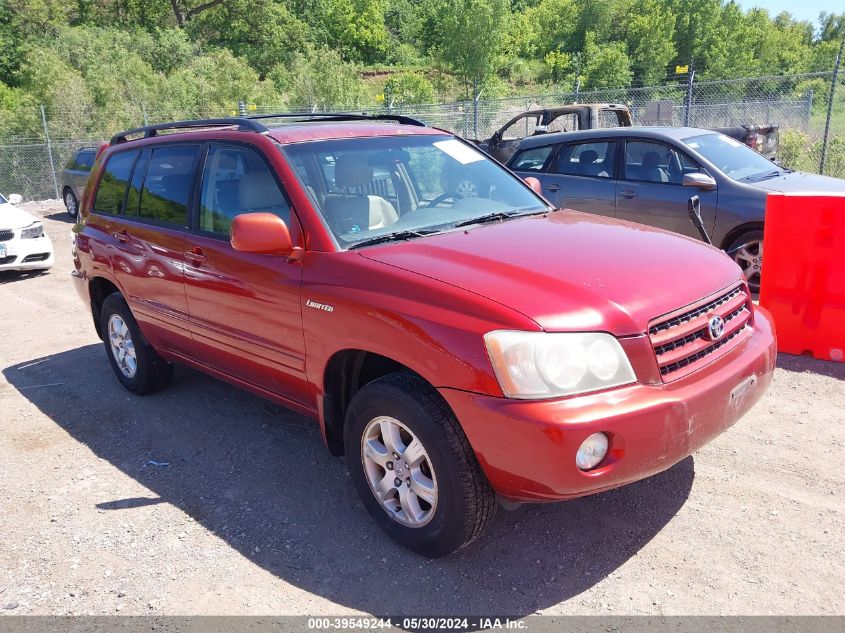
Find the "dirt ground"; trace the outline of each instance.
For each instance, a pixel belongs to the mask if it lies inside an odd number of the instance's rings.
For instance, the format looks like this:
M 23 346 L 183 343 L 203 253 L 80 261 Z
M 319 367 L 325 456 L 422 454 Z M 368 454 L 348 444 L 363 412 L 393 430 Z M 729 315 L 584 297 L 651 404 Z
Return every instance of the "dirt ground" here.
M 401 549 L 383 535 L 356 498 L 341 461 L 328 455 L 311 421 L 191 370 L 178 369 L 171 388 L 141 399 L 123 390 L 112 374 L 88 313 L 70 285 L 70 224 L 58 201 L 25 205 L 43 218 L 57 250 L 57 266 L 42 276 L 0 273 L 0 613 L 11 614 L 490 614 L 845 614 L 845 449 L 845 365 L 781 355 L 771 391 L 744 419 L 708 446 L 661 475 L 618 490 L 575 501 L 501 512 L 488 536 L 448 559 L 428 561 Z

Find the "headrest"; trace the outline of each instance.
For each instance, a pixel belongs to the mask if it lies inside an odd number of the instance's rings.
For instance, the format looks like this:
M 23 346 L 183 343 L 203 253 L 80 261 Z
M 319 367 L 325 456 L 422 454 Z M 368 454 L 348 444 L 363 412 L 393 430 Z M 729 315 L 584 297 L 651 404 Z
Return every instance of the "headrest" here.
M 579 163 L 586 164 L 594 163 L 597 160 L 598 156 L 597 152 L 593 150 L 587 150 L 582 152 L 579 156 Z
M 360 156 L 352 155 L 343 155 L 337 158 L 335 165 L 335 185 L 340 188 L 363 186 L 370 184 L 373 179 L 373 167 L 369 165 L 366 159 Z
M 255 210 L 275 208 L 282 204 L 282 198 L 278 185 L 272 175 L 268 171 L 246 172 L 240 180 L 238 192 L 239 204 L 242 209 Z

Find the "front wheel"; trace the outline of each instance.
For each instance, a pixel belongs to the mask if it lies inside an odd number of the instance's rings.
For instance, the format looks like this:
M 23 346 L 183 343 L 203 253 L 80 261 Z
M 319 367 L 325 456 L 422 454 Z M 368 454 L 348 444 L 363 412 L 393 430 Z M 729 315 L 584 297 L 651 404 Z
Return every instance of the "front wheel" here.
M 345 423 L 345 451 L 348 469 L 359 496 L 370 514 L 390 536 L 404 546 L 423 555 L 433 557 L 445 556 L 466 545 L 482 534 L 492 521 L 496 509 L 495 496 L 456 418 L 434 390 L 418 376 L 409 372 L 398 372 L 371 382 L 357 393 L 350 404 Z
M 745 232 L 732 242 L 726 251 L 742 269 L 748 281 L 750 290 L 754 293 L 759 293 L 760 289 L 763 260 L 763 231 L 758 229 Z

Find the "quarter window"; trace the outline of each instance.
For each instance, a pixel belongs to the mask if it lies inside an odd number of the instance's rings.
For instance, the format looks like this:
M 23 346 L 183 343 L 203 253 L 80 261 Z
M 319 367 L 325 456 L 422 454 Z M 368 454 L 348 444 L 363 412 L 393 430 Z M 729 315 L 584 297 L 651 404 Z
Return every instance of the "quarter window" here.
M 231 146 L 213 146 L 208 153 L 203 174 L 200 202 L 199 230 L 228 236 L 232 220 L 240 214 L 255 212 L 266 212 L 275 214 L 290 224 L 290 207 L 272 172 L 262 157 L 253 149 Z
M 138 217 L 160 223 L 187 226 L 187 205 L 194 178 L 194 165 L 199 149 L 198 145 L 171 145 L 153 149 L 146 169 L 141 192 Z
M 98 213 L 117 214 L 122 213 L 127 186 L 133 165 L 139 153 L 137 150 L 117 153 L 109 157 L 100 180 L 93 207 L 94 211 Z
M 608 142 L 591 142 L 576 144 L 564 145 L 550 168 L 550 172 L 567 175 L 606 178 L 613 178 L 616 152 L 616 143 Z

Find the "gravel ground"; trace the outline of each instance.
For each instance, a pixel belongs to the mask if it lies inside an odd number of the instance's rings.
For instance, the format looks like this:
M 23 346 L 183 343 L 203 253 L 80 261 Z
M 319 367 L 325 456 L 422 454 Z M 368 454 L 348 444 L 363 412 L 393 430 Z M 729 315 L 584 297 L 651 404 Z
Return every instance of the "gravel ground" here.
M 153 396 L 138 399 L 122 389 L 111 372 L 87 311 L 70 286 L 70 224 L 58 201 L 25 205 L 42 217 L 57 249 L 57 264 L 47 275 L 0 274 L 0 555 L 0 614 L 343 614 L 347 613 L 474 614 L 839 614 L 845 613 L 845 470 L 845 365 L 781 355 L 771 391 L 745 418 L 714 442 L 661 475 L 618 490 L 575 501 L 501 512 L 488 536 L 446 560 L 427 561 L 392 544 L 371 521 L 356 498 L 342 463 L 323 448 L 316 426 L 311 421 L 193 371 L 178 368 L 173 386 Z

